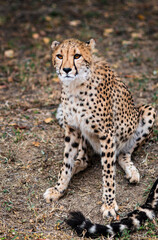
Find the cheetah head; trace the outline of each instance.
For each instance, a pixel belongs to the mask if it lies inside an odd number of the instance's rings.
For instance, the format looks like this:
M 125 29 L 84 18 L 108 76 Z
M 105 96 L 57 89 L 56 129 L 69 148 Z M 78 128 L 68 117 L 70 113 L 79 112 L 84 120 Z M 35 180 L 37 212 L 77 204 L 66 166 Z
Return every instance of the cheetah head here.
M 60 43 L 54 40 L 51 46 L 52 50 L 52 62 L 60 79 L 63 83 L 68 84 L 75 81 L 73 80 L 75 80 L 79 82 L 84 82 L 90 71 L 90 68 L 92 60 L 92 51 L 95 45 L 95 42 L 92 38 L 90 41 L 86 42 L 82 42 L 76 39 L 67 39 Z

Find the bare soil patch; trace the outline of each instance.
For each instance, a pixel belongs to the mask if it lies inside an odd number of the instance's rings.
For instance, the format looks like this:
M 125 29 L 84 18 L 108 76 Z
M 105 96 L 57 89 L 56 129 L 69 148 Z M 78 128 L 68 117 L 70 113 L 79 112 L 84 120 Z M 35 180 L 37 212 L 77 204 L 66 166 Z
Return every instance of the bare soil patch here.
M 80 173 L 73 178 L 66 194 L 58 203 L 46 204 L 43 198 L 43 193 L 57 181 L 57 176 L 62 163 L 64 144 L 63 137 L 65 132 L 59 126 L 55 118 L 55 113 L 60 101 L 60 93 L 61 87 L 56 75 L 51 68 L 50 45 L 52 40 L 60 41 L 64 39 L 74 37 L 85 41 L 95 37 L 99 50 L 116 72 L 129 87 L 135 100 L 136 104 L 151 103 L 158 111 L 158 6 L 156 0 L 149 1 L 145 0 L 140 1 L 132 0 L 124 1 L 88 0 L 82 1 L 70 0 L 64 1 L 60 0 L 50 1 L 9 1 L 0 0 L 0 7 L 0 64 L 0 180 L 1 184 L 0 197 L 0 239 L 6 240 L 21 239 L 80 239 L 62 222 L 70 210 L 80 210 L 93 221 L 104 224 L 108 222 L 103 220 L 100 212 L 102 183 L 100 162 L 94 155 L 91 166 L 84 172 Z M 148 143 L 133 155 L 133 159 L 141 175 L 141 183 L 135 186 L 128 183 L 121 168 L 117 165 L 117 201 L 120 207 L 119 213 L 121 218 L 145 200 L 150 187 L 158 175 L 158 116 L 156 118 L 153 136 Z M 127 234 L 119 239 L 158 239 L 157 227 L 152 223 L 147 223 L 145 227 L 130 236 Z

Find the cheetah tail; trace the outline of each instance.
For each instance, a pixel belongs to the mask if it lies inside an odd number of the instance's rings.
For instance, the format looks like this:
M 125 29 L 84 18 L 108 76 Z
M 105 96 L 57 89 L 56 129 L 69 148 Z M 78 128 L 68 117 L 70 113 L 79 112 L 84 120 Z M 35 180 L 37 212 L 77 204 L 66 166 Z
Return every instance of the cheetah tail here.
M 151 220 L 157 216 L 158 212 L 158 177 L 151 189 L 147 199 L 145 203 L 136 210 L 133 211 L 128 214 L 126 218 L 124 218 L 119 222 L 115 222 L 108 225 L 93 224 L 90 220 L 85 218 L 83 214 L 80 212 L 71 212 L 70 214 L 70 218 L 66 220 L 66 223 L 73 229 L 77 232 L 78 236 L 82 236 L 94 238 L 101 235 L 106 237 L 107 236 L 112 236 L 121 235 L 124 229 L 131 231 L 134 231 L 144 224 L 144 223 L 147 219 Z

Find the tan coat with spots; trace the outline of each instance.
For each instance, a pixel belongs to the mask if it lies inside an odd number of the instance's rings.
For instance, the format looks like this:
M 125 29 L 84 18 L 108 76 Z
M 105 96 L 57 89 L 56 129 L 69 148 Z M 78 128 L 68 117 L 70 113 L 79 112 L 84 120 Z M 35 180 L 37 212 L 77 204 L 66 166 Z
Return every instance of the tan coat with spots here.
M 87 141 L 90 143 L 96 152 L 100 153 L 101 157 L 103 184 L 103 204 L 101 209 L 104 216 L 116 216 L 116 212 L 118 208 L 115 198 L 115 163 L 117 159 L 126 174 L 126 178 L 132 183 L 137 183 L 140 179 L 139 173 L 131 160 L 131 155 L 135 148 L 147 138 L 148 138 L 151 132 L 155 116 L 154 109 L 148 105 L 137 108 L 134 104 L 131 94 L 125 84 L 119 80 L 107 64 L 105 60 L 95 57 L 92 53 L 95 44 L 93 39 L 86 43 L 80 41 L 75 39 L 69 39 L 59 43 L 55 41 L 52 44 L 52 61 L 58 75 L 62 83 L 62 103 L 59 110 L 61 114 L 60 120 L 63 124 L 65 129 L 65 146 L 63 167 L 60 172 L 57 184 L 54 188 L 48 188 L 44 195 L 47 202 L 59 199 L 64 193 L 68 186 L 71 177 L 76 173 L 85 169 L 88 163 L 87 152 Z

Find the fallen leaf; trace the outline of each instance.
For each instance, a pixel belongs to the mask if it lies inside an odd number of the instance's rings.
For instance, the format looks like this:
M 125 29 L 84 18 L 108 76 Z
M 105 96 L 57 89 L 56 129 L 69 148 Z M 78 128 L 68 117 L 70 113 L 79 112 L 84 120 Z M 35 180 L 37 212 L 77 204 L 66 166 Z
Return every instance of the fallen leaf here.
M 125 206 L 119 206 L 119 209 L 123 209 L 127 207 Z M 127 203 L 128 203 L 128 202 L 127 201 Z
M 103 31 L 107 33 L 112 33 L 114 31 L 113 28 L 108 28 Z
M 143 37 L 142 34 L 143 33 L 132 33 L 131 36 L 133 38 L 137 38 L 141 39 Z
M 119 67 L 117 63 L 115 64 L 113 64 L 112 67 L 116 69 Z
M 50 240 L 47 238 L 39 238 L 36 240 Z
M 32 143 L 35 147 L 39 147 L 40 146 L 40 142 L 36 141 L 32 142 Z
M 139 20 L 145 20 L 145 16 L 141 14 L 137 14 L 139 15 L 137 16 Z
M 59 208 L 61 210 L 65 209 L 63 208 L 65 207 L 61 205 Z
M 104 15 L 105 18 L 108 18 L 109 17 L 109 13 L 107 12 L 105 12 Z
M 13 82 L 13 77 L 11 76 L 8 77 L 8 82 Z
M 120 220 L 120 216 L 118 214 L 116 217 L 117 222 L 118 221 Z
M 122 43 L 122 45 L 129 45 L 133 43 L 131 41 L 123 40 Z
M 58 83 L 59 82 L 59 78 L 57 77 L 56 77 L 52 79 L 53 82 L 57 82 Z
M 45 20 L 49 22 L 50 21 L 53 19 L 49 16 L 47 16 L 46 15 Z
M 104 33 L 103 34 L 104 36 L 108 36 L 110 34 L 114 31 L 113 28 L 106 28 L 108 29 L 104 29 Z
M 0 85 L 0 89 L 3 89 L 8 87 L 5 85 Z
M 81 21 L 79 20 L 73 20 L 69 22 L 70 27 L 71 26 L 75 26 L 74 27 L 79 25 L 80 23 L 81 25 Z
M 18 125 L 15 123 L 11 123 L 8 125 L 13 126 Z
M 152 221 L 155 226 L 157 226 L 156 220 L 154 218 Z
M 40 30 L 40 34 L 41 36 L 45 36 L 46 34 L 46 32 L 42 30 Z
M 154 38 L 157 39 L 158 39 L 158 32 L 155 32 L 153 35 Z
M 50 118 L 46 118 L 44 121 L 45 123 L 49 123 L 52 122 L 53 118 L 49 117 Z
M 14 127 L 16 129 L 25 129 L 29 130 L 29 127 L 27 126 L 19 125 L 15 123 L 10 123 L 9 125 Z
M 14 56 L 14 50 L 10 49 L 8 51 L 7 49 L 4 53 L 4 56 L 8 58 L 13 58 Z
M 126 75 L 123 77 L 128 78 L 136 78 L 136 76 L 132 75 Z
M 157 83 L 152 86 L 152 90 L 157 89 L 158 89 L 158 83 Z
M 50 40 L 48 37 L 44 37 L 43 40 L 43 41 L 45 44 L 49 44 Z
M 33 39 L 38 39 L 39 38 L 39 34 L 37 33 L 33 33 L 32 36 Z

